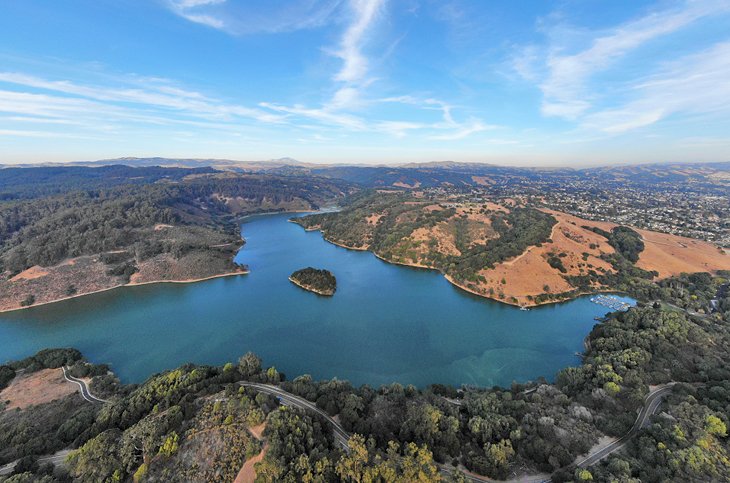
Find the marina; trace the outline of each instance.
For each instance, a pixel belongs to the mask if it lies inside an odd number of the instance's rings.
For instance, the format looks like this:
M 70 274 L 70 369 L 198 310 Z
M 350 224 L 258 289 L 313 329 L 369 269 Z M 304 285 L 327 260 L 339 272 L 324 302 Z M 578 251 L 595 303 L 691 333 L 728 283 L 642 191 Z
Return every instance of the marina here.
M 621 300 L 617 297 L 612 295 L 597 295 L 590 298 L 590 302 L 610 308 L 613 311 L 627 311 L 631 306 L 631 304 Z

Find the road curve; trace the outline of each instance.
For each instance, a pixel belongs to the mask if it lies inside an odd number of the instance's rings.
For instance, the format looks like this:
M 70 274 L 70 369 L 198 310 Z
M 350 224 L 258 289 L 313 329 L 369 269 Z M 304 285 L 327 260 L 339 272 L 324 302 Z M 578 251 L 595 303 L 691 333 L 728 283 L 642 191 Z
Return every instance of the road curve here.
M 97 397 L 91 394 L 91 393 L 86 382 L 82 380 L 70 375 L 66 367 L 62 365 L 63 374 L 65 379 L 70 382 L 77 384 L 79 388 L 81 396 L 87 401 L 92 403 L 101 404 L 108 402 L 108 401 Z
M 64 465 L 69 454 L 70 454 L 71 450 L 64 449 L 66 450 L 61 450 L 52 455 L 43 456 L 39 457 L 37 461 L 41 465 L 49 463 L 53 464 L 55 466 Z M 17 464 L 18 460 L 17 460 L 10 463 L 0 467 L 0 476 L 5 476 L 11 474 Z
M 349 452 L 349 448 L 348 443 L 350 436 L 339 423 L 328 414 L 313 403 L 303 398 L 294 395 L 283 390 L 276 386 L 265 384 L 242 381 L 238 383 L 245 387 L 251 387 L 260 392 L 272 395 L 278 398 L 283 405 L 294 407 L 315 412 L 327 420 L 332 425 L 336 443 L 342 447 L 345 451 Z
M 327 420 L 332 426 L 336 442 L 347 452 L 349 452 L 348 442 L 351 436 L 337 421 L 324 411 L 311 402 L 305 399 L 287 392 L 276 386 L 265 384 L 242 381 L 238 383 L 245 387 L 250 387 L 258 391 L 275 396 L 285 405 L 315 412 Z M 467 481 L 478 482 L 493 482 L 493 480 L 466 472 L 461 472 L 464 477 Z M 456 471 L 460 470 L 437 463 L 440 472 L 445 475 L 451 475 Z
M 676 383 L 672 382 L 658 387 L 649 393 L 644 400 L 644 404 L 632 427 L 626 434 L 603 447 L 593 452 L 577 463 L 577 467 L 586 468 L 600 461 L 625 446 L 627 442 L 647 424 L 650 417 L 655 414 L 664 397 L 669 394 Z

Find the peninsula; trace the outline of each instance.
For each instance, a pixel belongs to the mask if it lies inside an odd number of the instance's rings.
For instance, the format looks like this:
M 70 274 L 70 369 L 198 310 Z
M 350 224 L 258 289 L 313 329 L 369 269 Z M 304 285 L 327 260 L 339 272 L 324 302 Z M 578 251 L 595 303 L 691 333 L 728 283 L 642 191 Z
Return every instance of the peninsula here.
M 444 195 L 441 189 L 424 189 L 419 191 L 382 190 L 351 196 L 341 211 L 311 215 L 291 220 L 308 230 L 320 230 L 327 241 L 347 248 L 370 251 L 386 262 L 440 271 L 453 284 L 476 295 L 518 306 L 533 306 L 567 300 L 582 294 L 610 291 L 627 291 L 631 287 L 682 273 L 711 272 L 730 269 L 730 257 L 713 243 L 606 222 L 585 219 L 546 207 L 537 200 L 520 197 L 475 198 L 473 194 Z
M 0 169 L 0 312 L 44 304 L 123 286 L 163 282 L 192 282 L 247 273 L 248 268 L 233 261 L 244 241 L 241 236 L 239 222 L 244 216 L 261 212 L 316 210 L 320 203 L 332 203 L 349 192 L 351 184 L 341 181 L 221 172 L 211 168 L 181 168 L 107 166 L 103 167 L 25 168 Z
M 306 290 L 325 296 L 333 296 L 336 290 L 336 279 L 334 275 L 327 270 L 309 267 L 293 272 L 289 278 L 292 283 Z

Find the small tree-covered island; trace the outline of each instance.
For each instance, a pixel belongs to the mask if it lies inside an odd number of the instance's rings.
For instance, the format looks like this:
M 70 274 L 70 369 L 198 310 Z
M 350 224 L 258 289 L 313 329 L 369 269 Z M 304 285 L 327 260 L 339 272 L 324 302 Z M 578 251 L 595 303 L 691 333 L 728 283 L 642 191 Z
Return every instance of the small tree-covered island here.
M 289 278 L 289 280 L 303 289 L 325 296 L 333 296 L 336 290 L 336 278 L 330 271 L 323 269 L 318 269 L 310 267 L 294 271 Z

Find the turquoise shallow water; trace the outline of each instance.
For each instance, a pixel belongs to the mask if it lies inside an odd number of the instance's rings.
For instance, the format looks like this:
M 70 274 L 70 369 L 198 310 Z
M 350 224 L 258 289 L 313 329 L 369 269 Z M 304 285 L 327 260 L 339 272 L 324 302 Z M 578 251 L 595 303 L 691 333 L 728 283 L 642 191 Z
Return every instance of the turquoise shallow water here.
M 187 362 L 219 364 L 235 360 L 247 351 L 254 351 L 289 377 L 307 373 L 317 378 L 341 378 L 359 384 L 378 385 L 393 382 L 423 386 L 431 383 L 493 385 L 509 385 L 513 380 L 522 382 L 543 376 L 550 380 L 563 367 L 579 363 L 583 340 L 595 323 L 594 317 L 604 315 L 608 309 L 590 302 L 588 297 L 525 311 L 470 295 L 452 286 L 437 272 L 386 264 L 370 253 L 347 250 L 325 242 L 319 232 L 307 232 L 286 220 L 292 215 L 280 214 L 248 218 L 241 228 L 247 242 L 236 258 L 252 268 L 249 275 L 216 279 L 194 284 L 163 284 L 124 288 L 16 312 L 0 314 L 0 361 L 22 358 L 46 347 L 77 347 L 93 362 L 108 363 L 124 382 L 141 382 L 152 374 Z M 288 279 L 292 271 L 308 266 L 330 269 L 337 277 L 338 289 L 334 297 L 321 297 L 294 286 Z

